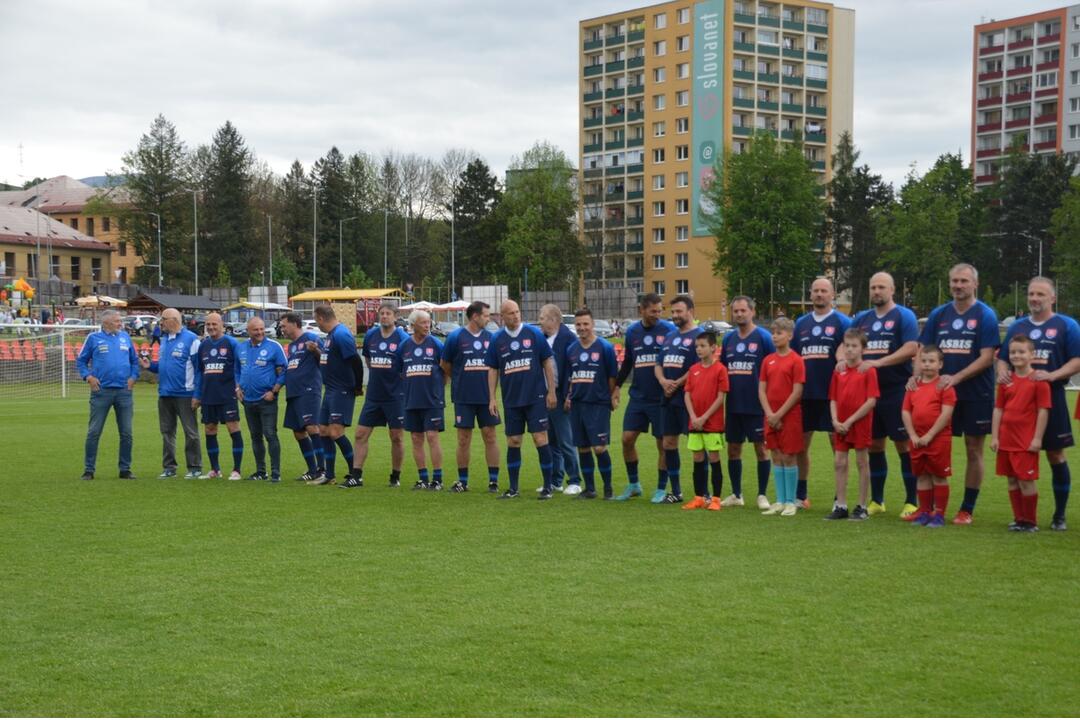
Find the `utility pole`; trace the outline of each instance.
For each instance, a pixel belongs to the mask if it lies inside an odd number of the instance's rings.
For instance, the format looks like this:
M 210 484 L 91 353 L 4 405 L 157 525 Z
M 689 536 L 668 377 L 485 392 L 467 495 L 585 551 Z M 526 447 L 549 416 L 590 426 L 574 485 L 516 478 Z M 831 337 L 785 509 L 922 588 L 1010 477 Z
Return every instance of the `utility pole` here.
M 317 185 L 313 185 L 313 256 L 312 260 L 313 264 L 312 285 L 312 290 L 317 287 L 317 272 L 316 268 L 317 254 Z

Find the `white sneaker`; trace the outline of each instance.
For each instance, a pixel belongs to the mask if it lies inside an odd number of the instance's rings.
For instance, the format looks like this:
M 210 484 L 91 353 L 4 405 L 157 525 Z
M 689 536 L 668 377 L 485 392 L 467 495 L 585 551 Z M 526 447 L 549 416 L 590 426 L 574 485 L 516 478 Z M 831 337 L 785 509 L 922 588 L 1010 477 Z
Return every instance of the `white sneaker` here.
M 768 507 L 761 515 L 779 515 L 784 508 L 784 505 L 779 503 L 775 503 Z
M 564 485 L 557 485 L 559 486 L 552 485 L 551 489 L 553 493 L 555 492 L 560 493 L 564 492 Z M 536 493 L 543 493 L 544 489 L 543 485 L 536 488 Z
M 760 510 L 769 510 L 772 506 L 768 499 L 765 495 L 758 495 L 757 498 L 757 505 Z
M 234 470 L 230 473 L 228 480 L 240 480 L 242 479 L 241 475 L 238 471 Z
M 721 501 L 721 507 L 731 507 L 736 506 L 741 507 L 745 505 L 743 498 L 732 493 Z
M 563 491 L 563 495 L 574 496 L 580 495 L 582 491 L 580 484 L 572 483 L 565 486 Z
M 797 512 L 796 505 L 792 503 L 784 504 L 781 516 L 788 517 L 796 515 Z

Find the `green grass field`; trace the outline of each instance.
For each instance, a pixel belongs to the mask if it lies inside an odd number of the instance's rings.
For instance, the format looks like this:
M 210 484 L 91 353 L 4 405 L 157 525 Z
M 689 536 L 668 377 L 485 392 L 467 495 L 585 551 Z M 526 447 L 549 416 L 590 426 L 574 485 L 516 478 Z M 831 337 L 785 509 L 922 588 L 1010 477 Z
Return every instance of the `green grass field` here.
M 1003 479 L 987 481 L 973 526 L 926 530 L 897 520 L 903 490 L 892 454 L 887 514 L 865 523 L 824 523 L 832 484 L 826 440 L 816 440 L 810 491 L 814 508 L 794 518 L 762 517 L 750 507 L 709 514 L 647 504 L 532 500 L 538 474 L 535 452 L 526 444 L 522 500 L 496 503 L 486 492 L 424 494 L 387 488 L 388 443 L 378 434 L 362 491 L 250 482 L 158 480 L 160 453 L 153 388 L 141 385 L 136 399 L 135 482 L 115 479 L 116 435 L 111 419 L 101 446 L 97 481 L 80 482 L 87 399 L 4 403 L 0 427 L 4 442 L 0 504 L 0 715 L 620 715 L 1076 715 L 1080 710 L 1080 498 L 1074 500 L 1075 528 L 1068 533 L 1007 534 L 1008 506 Z M 290 479 L 303 470 L 292 438 L 283 438 L 284 471 Z M 1044 465 L 1040 517 L 1047 525 L 1052 501 Z M 642 445 L 642 469 L 650 487 L 655 453 Z M 617 488 L 625 483 L 620 451 L 614 451 Z M 482 452 L 474 452 L 473 478 L 484 479 Z M 453 433 L 443 435 L 451 469 Z M 952 510 L 958 506 L 961 483 L 954 479 Z M 416 479 L 408 458 L 403 479 Z

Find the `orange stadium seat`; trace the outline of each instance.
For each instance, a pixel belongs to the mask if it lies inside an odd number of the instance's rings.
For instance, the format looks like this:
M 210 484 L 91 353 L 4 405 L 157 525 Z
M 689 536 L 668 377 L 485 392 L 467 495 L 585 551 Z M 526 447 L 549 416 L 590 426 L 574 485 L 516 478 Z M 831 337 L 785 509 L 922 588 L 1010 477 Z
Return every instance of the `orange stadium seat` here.
M 0 360 L 8 361 L 13 359 L 10 346 L 8 341 L 0 341 Z
M 45 361 L 45 351 L 44 342 L 39 341 L 34 344 L 34 356 L 36 360 L 41 361 Z

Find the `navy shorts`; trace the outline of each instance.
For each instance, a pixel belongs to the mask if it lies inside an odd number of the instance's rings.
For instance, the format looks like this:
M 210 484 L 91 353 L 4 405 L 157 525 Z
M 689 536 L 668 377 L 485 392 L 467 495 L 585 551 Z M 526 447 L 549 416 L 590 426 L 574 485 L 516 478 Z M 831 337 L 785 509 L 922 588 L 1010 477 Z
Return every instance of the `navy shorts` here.
M 355 404 L 355 394 L 350 390 L 337 390 L 325 389 L 320 414 L 320 425 L 324 426 L 334 424 L 345 426 L 350 426 L 352 422 Z
M 760 443 L 764 442 L 764 415 L 733 413 L 726 410 L 725 423 L 725 438 L 728 443 L 742 443 L 747 442 Z
M 661 406 L 662 410 L 662 416 L 661 423 L 664 436 L 675 436 L 689 434 L 689 416 L 681 397 L 678 402 L 670 402 Z
M 882 394 L 876 401 L 873 413 L 872 439 L 878 439 L 887 438 L 894 441 L 907 441 L 909 437 L 903 423 L 902 414 L 904 391 L 902 387 L 899 393 Z M 953 422 L 955 427 L 956 417 L 954 413 Z
M 404 427 L 407 432 L 416 433 L 431 431 L 442 432 L 444 428 L 444 407 L 434 408 L 406 409 L 404 419 Z
M 213 424 L 239 421 L 239 410 L 237 400 L 233 399 L 221 404 L 202 405 L 202 424 Z
M 610 443 L 610 421 L 612 412 L 609 405 L 590 403 L 575 403 L 571 405 L 570 418 L 574 447 L 583 448 L 605 446 Z
M 378 402 L 367 400 L 363 404 L 358 422 L 358 425 L 366 427 L 375 427 L 386 426 L 390 429 L 401 429 L 404 425 L 404 404 L 402 400 L 386 402 Z
M 648 404 L 631 399 L 626 408 L 623 418 L 622 432 L 645 432 L 651 428 L 651 434 L 658 439 L 663 436 L 663 413 L 661 404 Z
M 317 394 L 305 394 L 287 398 L 284 422 L 284 426 L 295 431 L 302 431 L 308 426 L 316 426 L 320 409 L 321 399 Z
M 1058 450 L 1073 446 L 1074 442 L 1071 426 L 1071 419 L 1064 385 L 1056 383 L 1051 385 L 1052 406 L 1048 414 L 1047 426 L 1043 437 L 1042 446 L 1044 450 Z
M 464 429 L 472 429 L 474 425 L 481 428 L 495 426 L 500 424 L 500 418 L 496 415 L 492 415 L 487 404 L 475 404 L 455 403 L 454 407 L 455 415 L 454 427 Z
M 826 399 L 803 399 L 801 403 L 802 427 L 804 433 L 820 431 L 833 432 L 833 427 L 830 409 L 830 401 Z
M 539 400 L 531 405 L 520 407 L 504 407 L 505 423 L 505 436 L 513 436 L 522 435 L 526 429 L 531 433 L 546 432 L 549 426 L 548 413 L 544 400 Z
M 994 401 L 992 393 L 972 400 L 958 400 L 952 417 L 952 433 L 954 437 L 961 436 L 985 436 L 991 433 L 992 416 L 994 407 Z

